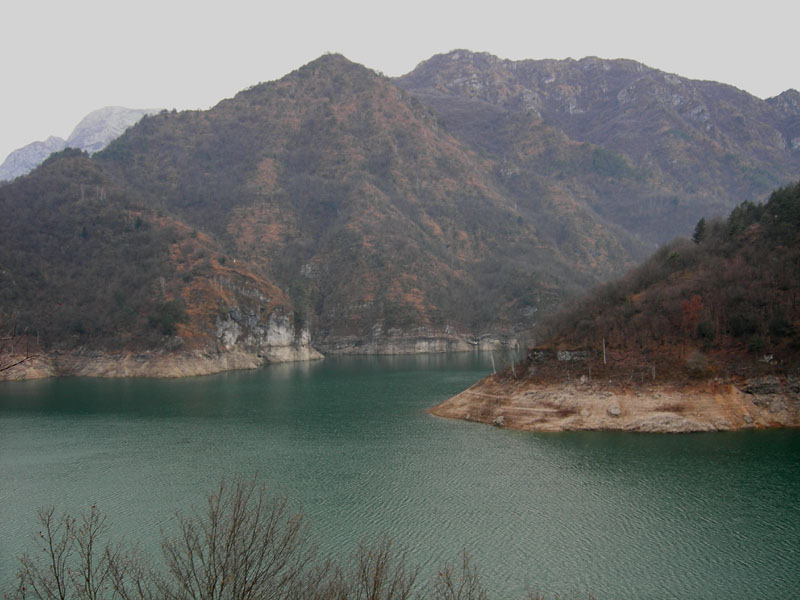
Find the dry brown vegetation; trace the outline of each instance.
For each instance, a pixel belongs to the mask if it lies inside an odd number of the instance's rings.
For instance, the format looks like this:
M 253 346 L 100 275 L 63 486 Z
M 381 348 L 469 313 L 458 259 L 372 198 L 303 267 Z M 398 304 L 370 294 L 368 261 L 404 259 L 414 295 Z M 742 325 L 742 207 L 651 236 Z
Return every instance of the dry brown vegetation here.
M 637 384 L 665 378 L 674 380 L 745 376 L 772 373 L 796 372 L 800 351 L 800 183 L 777 190 L 764 205 L 742 204 L 725 220 L 698 223 L 693 240 L 678 240 L 663 247 L 642 265 L 618 281 L 606 284 L 545 325 L 546 348 L 532 351 L 528 360 L 528 374 L 548 378 L 581 377 Z M 556 349 L 584 349 L 585 355 L 580 361 L 537 361 L 536 357 L 554 357 Z
M 28 175 L 0 188 L 0 311 L 39 335 L 45 348 L 164 348 L 179 336 L 213 337 L 213 316 L 233 300 L 214 293 L 214 284 L 235 260 L 237 272 L 253 279 L 256 289 L 281 288 L 280 304 L 311 328 L 316 343 L 369 336 L 374 327 L 406 331 L 452 327 L 465 334 L 521 333 L 567 298 L 625 271 L 666 231 L 683 231 L 704 211 L 720 211 L 742 195 L 754 197 L 800 171 L 800 154 L 755 140 L 794 139 L 795 105 L 753 102 L 724 86 L 702 88 L 685 80 L 665 81 L 657 71 L 632 69 L 627 61 L 514 63 L 462 52 L 447 58 L 435 57 L 407 77 L 392 81 L 337 55 L 326 55 L 277 81 L 255 85 L 207 111 L 164 112 L 147 117 L 93 157 L 67 149 Z M 670 330 L 696 326 L 706 340 L 729 326 L 744 332 L 754 327 L 748 314 L 716 310 L 710 291 L 681 324 L 668 319 L 673 303 L 692 299 L 689 280 L 674 299 L 630 292 L 630 332 L 650 348 Z M 662 98 L 665 87 L 674 86 L 689 102 L 707 101 L 718 110 L 712 123 L 734 141 L 713 145 L 692 119 L 672 106 L 649 110 L 651 98 Z M 745 136 L 726 129 L 727 102 L 744 116 Z M 750 277 L 723 254 L 709 273 L 736 272 L 736 282 Z M 646 319 L 652 300 L 669 306 L 664 319 Z M 670 269 L 698 253 L 675 246 Z M 543 77 L 558 83 L 540 91 L 535 109 L 530 96 Z M 581 113 L 564 112 L 564 101 L 582 102 Z M 485 87 L 460 86 L 475 75 Z M 770 345 L 761 332 L 749 345 Z M 758 290 L 742 285 L 746 302 Z M 714 290 L 731 283 L 718 275 Z M 617 96 L 630 100 L 620 114 Z M 705 318 L 708 311 L 721 315 L 721 322 Z M 657 274 L 663 270 L 657 260 L 648 264 Z

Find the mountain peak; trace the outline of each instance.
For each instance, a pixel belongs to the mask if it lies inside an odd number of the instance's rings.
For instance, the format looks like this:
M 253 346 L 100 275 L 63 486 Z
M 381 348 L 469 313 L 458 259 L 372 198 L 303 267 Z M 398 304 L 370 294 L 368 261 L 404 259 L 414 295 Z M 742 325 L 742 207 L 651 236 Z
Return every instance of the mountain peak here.
M 290 89 L 294 89 L 293 93 L 306 94 L 310 97 L 326 97 L 330 99 L 351 93 L 362 91 L 383 79 L 378 73 L 337 53 L 326 53 L 276 81 L 262 82 L 238 93 L 236 98 L 249 104 L 264 104 L 274 91 L 281 90 L 278 94 L 285 94 Z M 228 103 L 225 99 L 220 105 Z
M 117 106 L 110 106 L 95 110 L 84 117 L 72 132 L 67 140 L 67 146 L 78 147 L 91 153 L 101 150 L 120 135 L 129 127 L 136 123 L 145 115 L 157 113 L 161 109 L 133 109 Z
M 0 166 L 0 181 L 10 180 L 27 173 L 39 164 L 53 152 L 61 151 L 66 145 L 66 141 L 60 137 L 54 136 L 50 136 L 46 140 L 33 142 L 21 148 L 12 151 Z
M 797 89 L 790 88 L 778 95 L 767 99 L 767 101 L 774 106 L 777 106 L 784 109 L 795 109 L 795 111 L 800 110 L 800 93 Z
M 442 69 L 446 65 L 457 65 L 461 67 L 465 67 L 470 66 L 476 68 L 484 69 L 488 66 L 504 62 L 504 60 L 488 52 L 476 52 L 465 49 L 455 49 L 445 53 L 437 54 L 419 63 L 415 69 L 406 76 L 423 71 Z
M 341 54 L 337 53 L 326 53 L 296 70 L 287 77 L 297 76 L 306 77 L 310 75 L 317 76 L 332 76 L 349 72 L 370 73 L 375 74 L 375 72 L 361 64 L 350 60 Z

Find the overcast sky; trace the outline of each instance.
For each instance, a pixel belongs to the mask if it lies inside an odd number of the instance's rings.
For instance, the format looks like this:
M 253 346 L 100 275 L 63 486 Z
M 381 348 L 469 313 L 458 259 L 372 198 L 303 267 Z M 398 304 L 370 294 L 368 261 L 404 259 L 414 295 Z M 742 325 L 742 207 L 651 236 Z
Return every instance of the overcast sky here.
M 681 76 L 726 82 L 765 99 L 789 88 L 800 89 L 797 27 L 800 22 L 800 3 L 795 0 L 764 0 L 739 4 L 719 1 L 575 0 L 568 2 L 488 0 L 483 2 L 419 0 L 385 3 L 376 0 L 266 1 L 141 0 L 132 3 L 113 0 L 4 0 L 0 14 L 0 69 L 2 85 L 0 120 L 0 163 L 10 151 L 53 134 L 65 138 L 84 115 L 100 107 L 118 105 L 133 108 L 207 108 L 255 83 L 276 79 L 327 52 L 336 52 L 390 76 L 403 75 L 429 56 L 459 48 L 488 52 L 508 59 L 581 57 L 630 58 Z

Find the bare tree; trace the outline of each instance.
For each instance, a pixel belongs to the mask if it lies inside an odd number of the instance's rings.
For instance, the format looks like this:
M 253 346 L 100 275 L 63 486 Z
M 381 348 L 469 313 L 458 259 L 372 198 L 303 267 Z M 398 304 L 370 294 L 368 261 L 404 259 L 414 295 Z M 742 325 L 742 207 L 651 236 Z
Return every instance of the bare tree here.
M 159 600 L 167 596 L 166 590 L 170 589 L 170 583 L 158 572 L 151 565 L 149 559 L 136 548 L 126 552 L 118 548 L 114 551 L 109 547 L 106 553 L 109 560 L 109 568 L 113 593 L 109 596 L 113 598 L 118 597 L 122 600 Z
M 315 554 L 308 542 L 307 527 L 302 514 L 290 511 L 287 498 L 269 498 L 265 487 L 253 480 L 238 480 L 230 486 L 223 480 L 217 492 L 209 497 L 205 515 L 178 515 L 180 535 L 162 542 L 167 571 L 174 586 L 163 590 L 166 598 L 205 600 L 236 598 L 241 600 L 258 599 L 289 598 L 303 581 L 304 572 Z
M 159 571 L 141 551 L 107 543 L 107 522 L 95 506 L 77 521 L 66 514 L 58 518 L 52 508 L 39 511 L 41 530 L 36 538 L 36 553 L 21 556 L 18 588 L 6 597 L 15 600 L 409 600 L 422 597 L 415 587 L 419 568 L 408 566 L 405 552 L 395 549 L 388 538 L 371 544 L 363 541 L 347 562 L 317 559 L 315 548 L 309 543 L 306 521 L 301 513 L 290 510 L 287 498 L 269 496 L 265 487 L 252 478 L 229 483 L 223 481 L 216 492 L 208 497 L 206 510 L 188 515 L 178 514 L 178 533 L 163 540 L 163 571 Z M 464 550 L 459 568 L 448 565 L 438 573 L 432 596 L 436 600 L 486 600 L 487 595 L 476 569 Z
M 62 600 L 75 598 L 94 600 L 106 597 L 106 590 L 111 586 L 111 574 L 110 565 L 116 553 L 107 546 L 101 546 L 103 537 L 107 532 L 105 519 L 94 505 L 89 512 L 78 521 L 66 514 L 56 518 L 54 508 L 39 509 L 38 516 L 42 528 L 36 537 L 37 555 L 24 554 L 20 560 L 19 583 L 15 597 L 23 599 L 29 598 L 47 600 L 55 599 Z
M 16 328 L 16 323 L 0 319 L 0 373 L 11 369 L 19 365 L 29 361 L 36 357 L 36 354 L 31 352 L 29 337 L 23 333 L 19 333 Z
M 447 565 L 438 575 L 434 587 L 434 600 L 487 600 L 487 593 L 481 582 L 478 570 L 471 562 L 468 552 L 464 549 L 461 554 L 461 568 L 457 570 L 453 565 Z
M 385 539 L 377 543 L 370 545 L 362 541 L 355 557 L 355 571 L 351 578 L 350 583 L 353 588 L 349 597 L 358 600 L 405 600 L 411 597 L 418 569 L 407 567 L 405 552 L 395 553 L 392 548 L 392 541 Z

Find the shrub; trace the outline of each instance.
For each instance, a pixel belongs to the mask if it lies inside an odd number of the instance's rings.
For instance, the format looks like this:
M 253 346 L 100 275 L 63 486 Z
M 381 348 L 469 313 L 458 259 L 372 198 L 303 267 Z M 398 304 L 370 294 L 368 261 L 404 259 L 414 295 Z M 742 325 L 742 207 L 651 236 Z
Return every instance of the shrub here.
M 177 332 L 177 325 L 188 320 L 185 304 L 182 300 L 178 299 L 162 303 L 158 308 L 156 314 L 149 317 L 149 322 L 152 327 L 157 328 L 165 335 L 175 335 Z
M 708 361 L 705 355 L 695 349 L 688 357 L 685 364 L 691 376 L 696 377 L 700 377 L 705 373 L 708 368 Z

